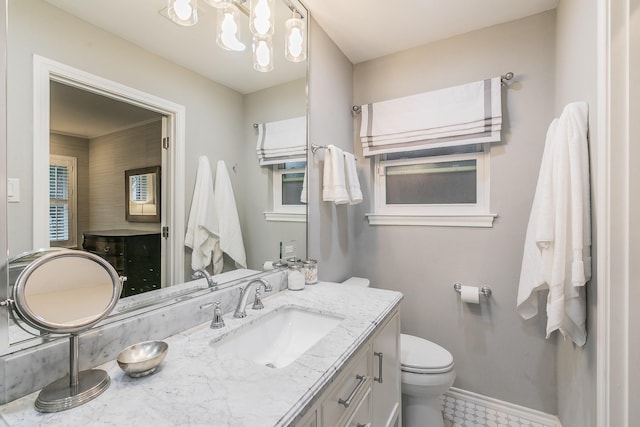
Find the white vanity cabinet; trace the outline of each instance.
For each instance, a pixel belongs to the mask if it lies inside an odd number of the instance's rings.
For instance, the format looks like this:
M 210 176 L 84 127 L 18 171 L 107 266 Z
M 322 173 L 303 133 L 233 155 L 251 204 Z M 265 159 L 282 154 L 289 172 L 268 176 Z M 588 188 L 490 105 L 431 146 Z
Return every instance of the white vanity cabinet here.
M 400 358 L 400 317 L 397 310 L 375 335 L 372 344 L 373 361 L 372 365 L 373 373 L 372 393 L 373 405 L 373 427 L 388 427 L 401 424 L 401 381 Z
M 295 427 L 379 427 L 400 425 L 400 397 L 401 393 L 400 382 L 400 321 L 397 308 L 351 360 L 302 420 Z

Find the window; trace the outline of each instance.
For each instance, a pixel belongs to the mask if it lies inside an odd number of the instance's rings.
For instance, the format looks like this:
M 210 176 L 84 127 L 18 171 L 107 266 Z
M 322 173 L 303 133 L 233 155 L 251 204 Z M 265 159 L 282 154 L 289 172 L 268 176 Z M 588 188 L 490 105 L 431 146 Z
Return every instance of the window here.
M 77 247 L 76 216 L 76 158 L 64 156 L 51 155 L 49 169 L 49 238 L 51 247 Z
M 272 165 L 272 178 L 273 186 L 272 191 L 273 197 L 272 202 L 273 212 L 265 212 L 265 216 L 268 221 L 306 222 L 306 203 L 301 201 L 302 191 L 303 191 L 306 162 L 288 162 L 286 163 Z
M 489 213 L 489 146 L 466 146 L 379 155 L 375 157 L 375 202 L 374 213 L 367 215 L 371 225 L 430 225 L 491 227 L 495 215 Z

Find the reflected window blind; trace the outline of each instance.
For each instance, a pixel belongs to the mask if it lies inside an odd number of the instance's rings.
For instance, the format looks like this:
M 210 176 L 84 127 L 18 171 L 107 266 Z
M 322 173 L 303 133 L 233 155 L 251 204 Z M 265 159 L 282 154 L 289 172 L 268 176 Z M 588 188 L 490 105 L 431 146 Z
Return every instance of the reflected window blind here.
M 148 202 L 148 175 L 147 174 L 143 175 L 131 176 L 131 200 L 138 202 Z
M 49 236 L 50 241 L 54 242 L 67 241 L 70 239 L 69 203 L 70 173 L 68 166 L 60 165 L 49 165 L 49 192 L 50 200 L 49 215 L 50 219 Z

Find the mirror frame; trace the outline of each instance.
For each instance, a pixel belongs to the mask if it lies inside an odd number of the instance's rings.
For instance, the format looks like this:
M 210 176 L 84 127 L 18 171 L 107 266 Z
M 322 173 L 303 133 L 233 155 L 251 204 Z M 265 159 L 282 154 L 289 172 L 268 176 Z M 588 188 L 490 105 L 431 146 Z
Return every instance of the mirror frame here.
M 12 292 L 13 300 L 13 307 L 20 318 L 30 326 L 41 331 L 56 334 L 76 333 L 88 329 L 97 324 L 112 312 L 119 300 L 122 287 L 122 281 L 113 267 L 106 261 L 97 255 L 87 252 L 75 250 L 64 250 L 50 253 L 39 258 L 28 265 L 19 276 Z M 79 258 L 88 260 L 103 268 L 108 274 L 111 279 L 113 290 L 108 304 L 103 310 L 87 320 L 64 324 L 55 323 L 46 319 L 31 308 L 26 297 L 27 287 L 32 274 L 40 267 L 64 258 Z
M 161 213 L 162 209 L 161 196 L 161 166 L 152 166 L 143 168 L 131 169 L 125 171 L 125 217 L 128 222 L 135 222 L 154 223 L 161 222 Z M 149 215 L 130 213 L 131 197 L 131 177 L 141 175 L 146 175 L 149 174 L 155 174 L 155 184 L 153 189 L 153 193 L 156 209 L 155 214 Z

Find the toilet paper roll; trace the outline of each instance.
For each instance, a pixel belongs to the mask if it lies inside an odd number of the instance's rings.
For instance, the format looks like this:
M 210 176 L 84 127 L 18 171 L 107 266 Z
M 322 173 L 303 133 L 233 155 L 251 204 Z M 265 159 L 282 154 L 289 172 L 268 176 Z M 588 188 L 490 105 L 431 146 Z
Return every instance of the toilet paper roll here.
M 463 302 L 473 304 L 479 304 L 480 300 L 480 293 L 478 287 L 473 286 L 469 286 L 461 285 L 461 298 Z

